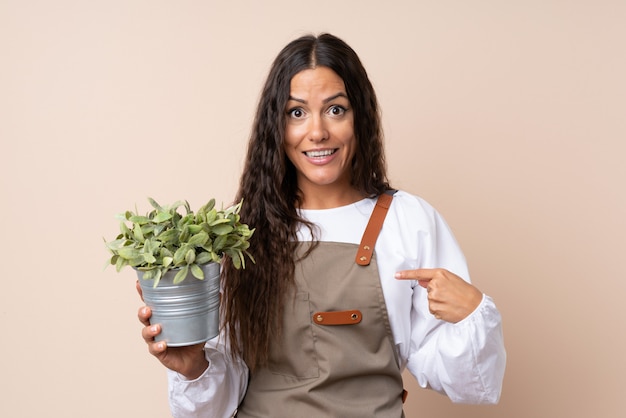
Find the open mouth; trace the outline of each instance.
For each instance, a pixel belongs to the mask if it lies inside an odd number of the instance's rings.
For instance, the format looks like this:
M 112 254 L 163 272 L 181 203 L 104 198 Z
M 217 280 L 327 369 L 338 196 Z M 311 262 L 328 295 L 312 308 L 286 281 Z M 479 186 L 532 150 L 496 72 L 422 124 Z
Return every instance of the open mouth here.
M 310 158 L 320 158 L 329 156 L 333 154 L 338 150 L 336 149 L 325 149 L 327 150 L 322 150 L 308 151 L 304 152 L 305 155 Z

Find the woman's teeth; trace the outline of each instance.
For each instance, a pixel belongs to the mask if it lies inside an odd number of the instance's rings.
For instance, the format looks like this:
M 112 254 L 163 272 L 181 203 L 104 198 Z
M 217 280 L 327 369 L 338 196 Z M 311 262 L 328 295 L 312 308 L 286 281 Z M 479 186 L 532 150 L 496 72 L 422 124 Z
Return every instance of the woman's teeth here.
M 333 154 L 336 150 L 321 150 L 319 151 L 311 151 L 305 152 L 305 156 L 312 158 L 316 158 L 328 156 Z

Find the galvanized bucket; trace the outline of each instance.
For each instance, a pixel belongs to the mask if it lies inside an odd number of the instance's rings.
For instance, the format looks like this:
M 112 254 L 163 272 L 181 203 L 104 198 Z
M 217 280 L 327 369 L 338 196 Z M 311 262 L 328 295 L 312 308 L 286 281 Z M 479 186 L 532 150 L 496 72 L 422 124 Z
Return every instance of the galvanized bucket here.
M 142 271 L 137 270 L 144 301 L 152 310 L 151 324 L 161 324 L 161 332 L 154 340 L 159 341 L 166 341 L 169 347 L 186 346 L 208 341 L 219 334 L 220 279 L 220 265 L 216 263 L 209 263 L 201 266 L 205 276 L 204 280 L 196 279 L 191 273 L 180 283 L 174 285 L 173 280 L 178 270 L 170 270 L 161 278 L 156 288 L 152 279 L 144 280 Z

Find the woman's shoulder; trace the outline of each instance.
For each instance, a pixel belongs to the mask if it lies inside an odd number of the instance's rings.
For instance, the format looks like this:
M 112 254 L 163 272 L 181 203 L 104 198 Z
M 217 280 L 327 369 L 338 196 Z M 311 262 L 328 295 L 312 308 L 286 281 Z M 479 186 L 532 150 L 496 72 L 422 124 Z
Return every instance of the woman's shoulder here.
M 395 205 L 396 209 L 407 210 L 414 214 L 420 212 L 425 215 L 429 215 L 431 216 L 437 213 L 436 209 L 427 201 L 420 196 L 403 190 L 397 190 L 394 194 L 392 206 Z
M 437 209 L 421 196 L 402 190 L 398 190 L 395 194 L 387 216 L 387 221 L 391 229 L 395 229 L 395 233 L 412 235 L 419 231 L 429 233 L 433 233 L 445 223 L 443 216 L 439 213 Z

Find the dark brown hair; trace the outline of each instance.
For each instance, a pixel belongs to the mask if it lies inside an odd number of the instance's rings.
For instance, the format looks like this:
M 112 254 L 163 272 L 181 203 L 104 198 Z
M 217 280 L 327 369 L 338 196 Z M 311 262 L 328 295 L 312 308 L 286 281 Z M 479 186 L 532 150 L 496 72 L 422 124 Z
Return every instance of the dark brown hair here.
M 313 231 L 313 225 L 300 217 L 297 210 L 301 203 L 294 165 L 287 159 L 283 146 L 286 118 L 286 106 L 290 93 L 291 78 L 302 70 L 323 66 L 332 69 L 344 82 L 349 101 L 354 112 L 354 132 L 358 147 L 352 162 L 352 182 L 354 187 L 366 196 L 375 196 L 388 189 L 379 111 L 374 89 L 358 56 L 345 42 L 329 33 L 316 36 L 304 36 L 289 43 L 278 55 L 271 68 L 261 95 L 253 125 L 240 185 L 235 201 L 242 199 L 241 220 L 256 229 L 250 243 L 250 250 L 257 264 L 247 263 L 245 270 L 236 270 L 229 261 L 225 261 L 223 273 L 224 292 L 223 315 L 229 333 L 232 354 L 242 356 L 251 370 L 267 364 L 270 347 L 280 334 L 285 296 L 293 285 L 295 264 L 294 254 L 299 226 L 303 223 Z

